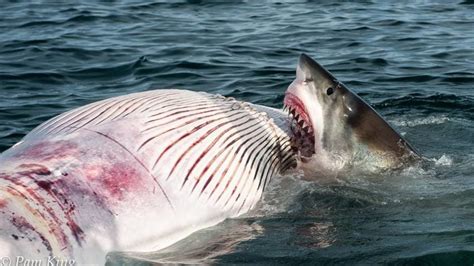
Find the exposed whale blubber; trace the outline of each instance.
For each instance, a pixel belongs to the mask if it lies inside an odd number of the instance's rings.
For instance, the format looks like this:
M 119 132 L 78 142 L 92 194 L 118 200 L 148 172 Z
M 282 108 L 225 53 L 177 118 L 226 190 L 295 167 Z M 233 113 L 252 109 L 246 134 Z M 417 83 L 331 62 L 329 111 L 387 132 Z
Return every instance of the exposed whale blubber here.
M 299 157 L 302 165 L 310 165 L 309 170 L 330 168 L 337 162 L 343 165 L 357 157 L 358 151 L 366 149 L 390 166 L 403 162 L 405 156 L 413 154 L 412 148 L 368 105 L 307 56 L 302 55 L 297 68 L 297 77 L 286 93 L 285 104 L 292 118 L 282 111 L 267 107 L 243 103 L 231 98 L 182 90 L 159 90 L 132 94 L 96 102 L 60 115 L 42 124 L 31 132 L 20 142 L 0 155 L 0 257 L 22 256 L 32 259 L 43 259 L 50 255 L 63 259 L 74 258 L 78 264 L 103 262 L 108 251 L 154 251 L 170 245 L 198 230 L 244 213 L 255 206 L 271 178 L 277 174 L 294 167 Z
M 256 204 L 272 176 L 295 165 L 288 136 L 277 124 L 284 122 L 285 116 L 281 111 L 273 110 L 281 121 L 272 120 L 253 106 L 232 99 L 196 92 L 176 90 L 160 90 L 133 94 L 101 101 L 71 111 L 50 120 L 33 130 L 18 144 L 0 155 L 0 257 L 22 256 L 33 259 L 44 259 L 49 256 L 75 259 L 77 263 L 104 263 L 108 251 L 154 251 L 172 244 L 193 232 L 246 212 Z

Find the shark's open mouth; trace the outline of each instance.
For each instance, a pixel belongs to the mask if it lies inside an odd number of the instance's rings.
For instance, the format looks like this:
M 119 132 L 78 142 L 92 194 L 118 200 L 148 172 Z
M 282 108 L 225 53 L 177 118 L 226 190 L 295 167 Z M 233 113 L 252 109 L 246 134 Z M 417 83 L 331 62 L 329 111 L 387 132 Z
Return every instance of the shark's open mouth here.
M 300 156 L 305 157 L 311 157 L 315 152 L 315 138 L 313 125 L 310 120 L 309 115 L 302 101 L 298 97 L 293 94 L 287 92 L 285 96 L 284 103 L 284 109 L 289 115 L 291 119 L 290 127 L 293 135 L 291 139 L 293 148 L 297 150 Z

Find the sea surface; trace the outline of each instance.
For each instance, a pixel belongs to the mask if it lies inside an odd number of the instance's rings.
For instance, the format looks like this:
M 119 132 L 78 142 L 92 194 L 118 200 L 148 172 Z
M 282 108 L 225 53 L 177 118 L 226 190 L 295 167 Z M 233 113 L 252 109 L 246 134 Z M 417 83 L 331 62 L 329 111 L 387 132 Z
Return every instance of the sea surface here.
M 298 172 L 274 179 L 257 209 L 244 216 L 201 231 L 165 250 L 146 254 L 110 254 L 108 263 L 144 265 L 159 263 L 273 264 L 422 265 L 474 265 L 474 1 L 190 1 L 100 1 L 66 1 L 60 2 L 37 1 L 0 1 L 0 152 L 17 142 L 32 129 L 53 116 L 82 105 L 113 96 L 159 88 L 178 88 L 222 94 L 254 103 L 281 108 L 285 90 L 294 78 L 297 58 L 303 52 L 315 58 L 337 77 L 369 102 L 423 154 L 426 161 L 399 171 L 383 173 L 355 172 L 334 177 L 333 181 L 301 181 Z

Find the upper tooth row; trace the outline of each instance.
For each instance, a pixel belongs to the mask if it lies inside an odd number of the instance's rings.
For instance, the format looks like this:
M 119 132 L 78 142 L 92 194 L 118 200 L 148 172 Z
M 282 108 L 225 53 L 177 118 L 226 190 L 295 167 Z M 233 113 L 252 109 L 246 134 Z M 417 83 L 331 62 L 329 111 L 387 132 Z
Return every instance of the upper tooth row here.
M 294 116 L 299 116 L 299 115 L 296 111 L 296 110 L 290 107 L 284 106 L 284 109 L 283 110 Z
M 300 115 L 301 114 L 296 113 L 296 110 L 290 107 L 286 106 L 284 106 L 284 111 L 286 111 L 291 115 L 292 115 L 297 122 L 303 129 L 309 131 L 307 132 L 312 132 L 312 128 L 307 125 L 305 121 L 304 121 Z
M 290 114 L 295 114 L 295 109 L 293 109 L 290 107 L 285 106 L 284 109 L 284 111 L 289 113 Z
M 312 128 L 307 125 L 306 122 L 302 121 L 304 122 L 300 123 L 299 124 L 302 129 L 303 130 L 310 133 L 312 132 Z

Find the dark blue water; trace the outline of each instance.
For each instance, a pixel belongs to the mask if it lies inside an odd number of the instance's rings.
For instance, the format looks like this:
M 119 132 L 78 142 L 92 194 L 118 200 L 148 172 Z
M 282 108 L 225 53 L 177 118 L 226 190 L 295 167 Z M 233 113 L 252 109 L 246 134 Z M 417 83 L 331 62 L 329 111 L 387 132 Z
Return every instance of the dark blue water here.
M 227 1 L 223 3 L 192 0 L 183 2 L 144 4 L 140 1 L 105 1 L 101 3 L 49 4 L 45 1 L 34 1 L 30 4 L 0 2 L 0 151 L 7 149 L 40 123 L 69 109 L 112 96 L 158 88 L 180 88 L 217 93 L 268 106 L 281 107 L 285 89 L 293 79 L 298 55 L 303 52 L 310 54 L 371 103 L 427 158 L 426 162 L 394 173 L 376 174 L 355 172 L 327 181 L 311 183 L 300 181 L 297 173 L 274 180 L 257 210 L 242 218 L 227 221 L 220 225 L 200 232 L 166 250 L 150 254 L 112 254 L 109 262 L 144 264 L 164 262 L 192 263 L 313 264 L 473 265 L 474 259 L 474 1 L 420 1 L 413 3 L 312 1 Z

